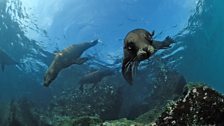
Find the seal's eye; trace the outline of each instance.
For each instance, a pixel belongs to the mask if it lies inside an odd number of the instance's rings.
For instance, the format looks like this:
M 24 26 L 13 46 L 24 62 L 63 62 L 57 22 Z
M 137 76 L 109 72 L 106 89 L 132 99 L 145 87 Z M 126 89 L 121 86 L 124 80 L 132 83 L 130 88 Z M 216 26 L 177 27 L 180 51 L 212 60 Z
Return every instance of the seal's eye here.
M 135 44 L 133 42 L 129 42 L 127 46 L 127 49 L 131 51 L 131 50 L 135 50 Z
M 150 44 L 152 44 L 152 40 L 153 42 L 152 37 L 153 36 L 149 35 L 146 37 L 144 38 L 149 41 Z

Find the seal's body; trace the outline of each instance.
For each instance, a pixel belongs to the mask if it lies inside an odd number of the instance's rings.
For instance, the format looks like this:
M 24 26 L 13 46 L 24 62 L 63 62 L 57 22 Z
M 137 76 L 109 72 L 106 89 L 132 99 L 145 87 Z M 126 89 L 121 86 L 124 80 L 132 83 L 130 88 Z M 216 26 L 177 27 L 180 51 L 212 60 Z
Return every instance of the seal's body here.
M 93 84 L 93 88 L 94 87 L 104 78 L 108 76 L 110 76 L 114 74 L 114 73 L 115 72 L 110 69 L 99 69 L 101 70 L 97 70 L 93 72 L 91 72 L 82 77 L 79 82 L 80 86 L 79 90 L 80 89 L 82 91 L 83 91 L 84 85 L 89 84 Z
M 88 60 L 88 58 L 87 57 L 81 58 L 80 57 L 84 51 L 85 51 L 90 48 L 94 46 L 98 43 L 98 40 L 96 40 L 92 42 L 88 42 L 79 44 L 74 44 L 65 49 L 60 52 L 57 53 L 55 57 L 45 74 L 44 79 L 44 86 L 49 86 L 52 81 L 56 78 L 58 74 L 61 70 L 70 66 L 73 64 L 82 64 Z
M 152 39 L 154 32 L 151 33 L 146 30 L 142 29 L 136 29 L 131 31 L 126 35 L 126 36 L 124 40 L 124 47 L 123 52 L 124 50 L 124 56 L 122 66 L 122 73 L 124 77 L 128 82 L 130 84 L 132 84 L 133 78 L 134 77 L 132 77 L 139 63 L 140 62 L 146 59 L 147 59 L 157 51 L 157 50 L 162 49 L 168 48 L 170 45 L 171 44 L 175 42 L 169 37 L 166 37 L 166 39 L 162 41 L 157 41 Z
M 0 63 L 2 71 L 4 71 L 6 65 L 14 65 L 19 64 L 10 57 L 2 50 L 0 48 Z

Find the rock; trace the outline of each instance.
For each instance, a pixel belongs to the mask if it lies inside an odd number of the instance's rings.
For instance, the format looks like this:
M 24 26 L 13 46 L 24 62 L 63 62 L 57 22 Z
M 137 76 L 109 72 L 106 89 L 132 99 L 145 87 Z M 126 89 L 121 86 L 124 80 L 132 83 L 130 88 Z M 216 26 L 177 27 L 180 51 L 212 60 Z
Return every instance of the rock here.
M 193 85 L 187 86 L 187 89 L 185 93 L 184 97 L 183 97 L 167 107 L 165 113 L 164 111 L 158 119 L 157 118 L 156 124 L 161 126 L 174 125 L 224 125 L 224 96 L 219 93 L 216 91 L 206 86 L 197 84 L 198 85 Z

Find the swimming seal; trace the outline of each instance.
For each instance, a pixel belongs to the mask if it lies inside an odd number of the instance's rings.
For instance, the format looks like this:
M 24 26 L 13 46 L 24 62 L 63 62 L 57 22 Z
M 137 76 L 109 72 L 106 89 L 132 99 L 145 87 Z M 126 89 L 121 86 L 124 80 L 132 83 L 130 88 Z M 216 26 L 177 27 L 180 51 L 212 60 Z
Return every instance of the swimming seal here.
M 0 48 L 0 63 L 2 71 L 3 71 L 5 70 L 5 66 L 8 65 L 14 65 L 19 64 L 10 57 L 2 50 Z
M 100 69 L 89 73 L 82 77 L 79 82 L 80 86 L 80 91 L 83 91 L 84 85 L 89 84 L 93 84 L 92 88 L 96 86 L 102 79 L 108 76 L 110 76 L 114 74 L 114 71 L 113 70 L 108 68 L 103 68 L 105 69 Z
M 87 42 L 79 44 L 74 44 L 68 47 L 57 53 L 56 54 L 54 58 L 54 59 L 49 67 L 46 72 L 44 78 L 44 86 L 48 87 L 52 81 L 56 78 L 58 74 L 61 70 L 70 66 L 73 64 L 78 64 L 78 65 L 82 64 L 88 60 L 88 58 L 86 57 L 80 58 L 80 57 L 83 53 L 83 52 L 92 47 L 96 45 L 96 44 L 100 41 L 96 40 L 92 42 Z
M 157 51 L 160 49 L 164 49 L 170 47 L 170 44 L 174 43 L 174 40 L 172 39 L 168 36 L 162 41 L 153 40 L 153 38 L 154 32 L 151 33 L 144 29 L 136 29 L 131 31 L 125 36 L 124 43 L 123 52 L 124 54 L 122 66 L 122 74 L 125 80 L 130 84 L 132 84 L 133 80 L 133 75 L 134 73 L 137 69 L 138 64 L 142 61 L 149 58 L 151 56 Z

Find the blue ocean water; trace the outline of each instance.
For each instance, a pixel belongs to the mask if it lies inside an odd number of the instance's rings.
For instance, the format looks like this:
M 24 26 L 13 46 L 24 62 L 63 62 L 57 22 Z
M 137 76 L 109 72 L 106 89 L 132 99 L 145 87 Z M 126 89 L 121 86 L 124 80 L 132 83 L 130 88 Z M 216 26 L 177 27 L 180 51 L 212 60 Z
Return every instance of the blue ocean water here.
M 155 38 L 161 40 L 170 35 L 177 42 L 170 48 L 157 53 L 151 60 L 152 64 L 158 58 L 161 64 L 182 74 L 188 82 L 202 82 L 207 84 L 220 92 L 224 93 L 224 48 L 223 44 L 224 38 L 224 17 L 223 13 L 224 7 L 224 1 L 220 0 L 185 0 L 181 1 L 177 0 L 101 0 L 94 1 L 86 0 L 67 1 L 61 0 L 56 1 L 54 0 L 43 1 L 33 0 L 0 0 L 0 49 L 7 53 L 11 58 L 20 64 L 6 66 L 4 72 L 0 70 L 0 100 L 5 101 L 22 97 L 27 97 L 40 104 L 48 104 L 54 95 L 76 84 L 78 80 L 86 71 L 83 71 L 84 67 L 102 65 L 117 69 L 120 73 L 121 62 L 115 63 L 116 60 L 121 60 L 123 56 L 123 39 L 128 32 L 136 28 L 143 28 L 150 31 L 155 30 L 156 36 Z M 100 39 L 101 42 L 95 47 L 88 50 L 84 55 L 93 57 L 95 58 L 80 68 L 76 66 L 66 69 L 70 71 L 66 74 L 66 70 L 55 80 L 50 88 L 44 88 L 42 84 L 44 74 L 54 57 L 54 53 L 70 45 L 90 41 L 91 40 Z M 148 81 L 153 81 L 149 77 Z
M 223 8 L 222 3 L 224 1 L 216 0 L 210 1 L 199 1 L 196 11 L 188 20 L 188 26 L 182 31 L 185 32 L 180 39 L 186 48 L 183 53 L 183 59 L 180 64 L 179 68 L 182 72 L 187 77 L 189 81 L 201 81 L 209 84 L 216 89 L 223 92 L 223 72 L 224 68 L 221 66 L 224 62 L 223 55 L 223 48 L 222 44 L 223 38 L 222 34 L 224 30 L 224 23 L 223 25 L 224 18 L 222 14 Z

